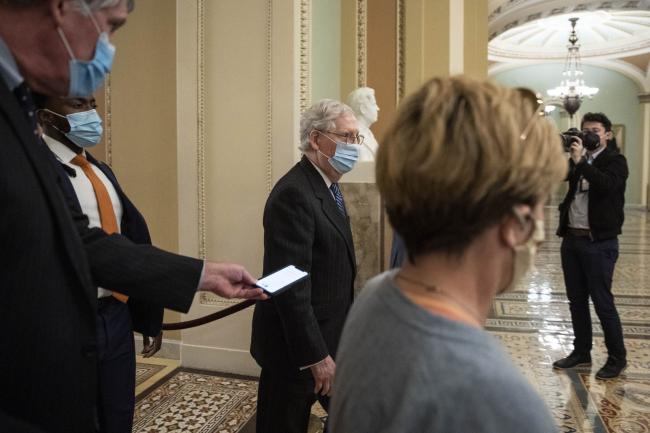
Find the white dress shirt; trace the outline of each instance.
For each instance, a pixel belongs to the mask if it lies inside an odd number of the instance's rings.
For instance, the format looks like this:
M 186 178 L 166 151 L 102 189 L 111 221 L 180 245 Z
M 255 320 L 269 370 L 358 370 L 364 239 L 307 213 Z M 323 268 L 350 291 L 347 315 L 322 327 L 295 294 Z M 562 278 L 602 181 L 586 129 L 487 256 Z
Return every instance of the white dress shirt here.
M 73 169 L 76 173 L 76 177 L 69 177 L 78 199 L 83 213 L 89 218 L 89 227 L 96 227 L 101 228 L 101 223 L 98 205 L 94 190 L 90 181 L 80 166 L 75 165 L 70 162 L 77 154 L 60 141 L 43 134 L 44 141 L 60 162 Z M 122 204 L 116 191 L 112 183 L 98 167 L 91 163 L 91 168 L 106 188 L 110 197 L 116 218 L 118 231 L 119 232 L 123 213 Z M 98 298 L 110 296 L 111 292 L 105 289 L 98 287 Z M 85 150 L 82 155 L 86 157 Z
M 330 188 L 333 183 L 323 171 L 312 161 L 308 158 L 309 162 L 311 163 L 321 176 L 323 179 L 330 193 L 335 200 L 336 200 L 334 194 Z

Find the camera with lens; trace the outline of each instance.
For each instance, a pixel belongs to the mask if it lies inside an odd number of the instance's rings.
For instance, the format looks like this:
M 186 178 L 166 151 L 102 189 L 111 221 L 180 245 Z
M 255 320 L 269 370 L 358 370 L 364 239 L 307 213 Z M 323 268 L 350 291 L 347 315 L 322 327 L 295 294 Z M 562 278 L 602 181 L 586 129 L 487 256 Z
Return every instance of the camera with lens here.
M 571 144 L 577 141 L 575 137 L 582 139 L 582 144 L 588 151 L 592 151 L 598 148 L 600 144 L 600 137 L 596 134 L 592 132 L 583 132 L 575 128 L 571 128 L 560 135 L 562 144 L 565 152 L 570 152 Z

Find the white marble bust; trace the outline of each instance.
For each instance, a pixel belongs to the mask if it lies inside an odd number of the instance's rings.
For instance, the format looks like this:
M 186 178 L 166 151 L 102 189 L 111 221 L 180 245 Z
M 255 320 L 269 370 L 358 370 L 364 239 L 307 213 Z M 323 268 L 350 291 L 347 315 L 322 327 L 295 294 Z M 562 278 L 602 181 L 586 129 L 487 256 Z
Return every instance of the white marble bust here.
M 351 92 L 348 96 L 347 103 L 355 113 L 359 126 L 359 133 L 365 137 L 360 150 L 359 161 L 374 161 L 378 145 L 373 133 L 370 129 L 370 126 L 377 121 L 378 117 L 379 108 L 376 102 L 374 89 L 367 87 L 360 87 Z

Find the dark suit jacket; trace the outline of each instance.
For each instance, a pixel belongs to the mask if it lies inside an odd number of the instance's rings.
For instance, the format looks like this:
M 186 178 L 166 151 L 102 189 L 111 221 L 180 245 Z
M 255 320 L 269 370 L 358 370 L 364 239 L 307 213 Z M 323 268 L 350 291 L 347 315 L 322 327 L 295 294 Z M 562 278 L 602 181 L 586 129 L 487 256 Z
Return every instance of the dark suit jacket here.
M 599 154 L 590 166 L 584 159 L 576 165 L 570 158 L 567 179 L 569 183 L 569 189 L 563 201 L 559 206 L 560 216 L 560 222 L 557 232 L 558 236 L 565 236 L 569 223 L 569 214 L 570 206 L 575 197 L 580 177 L 584 177 L 589 182 L 588 201 L 588 217 L 591 234 L 594 240 L 603 240 L 615 238 L 621 231 L 624 220 L 624 209 L 626 180 L 629 174 L 625 157 L 615 150 L 608 147 Z
M 164 252 L 148 245 L 136 245 L 121 235 L 108 235 L 99 229 L 87 229 L 87 218 L 69 208 L 57 184 L 55 170 L 56 161 L 47 147 L 34 136 L 25 115 L 14 96 L 0 78 L 0 243 L 0 430 L 14 433 L 40 430 L 69 433 L 93 431 L 96 390 L 96 350 L 95 327 L 98 286 L 120 291 L 134 298 L 153 302 L 159 306 L 187 312 L 190 307 L 202 268 L 201 261 Z
M 126 195 L 119 184 L 115 175 L 108 165 L 95 159 L 90 153 L 86 152 L 86 156 L 89 162 L 99 168 L 111 182 L 117 193 L 122 206 L 122 218 L 120 224 L 120 229 L 122 234 L 136 244 L 151 244 L 151 237 L 145 219 L 135 206 Z M 131 315 L 133 330 L 148 336 L 156 336 L 161 331 L 164 309 L 157 305 L 130 298 L 128 304 Z M 69 169 L 62 164 L 57 164 L 59 184 L 67 201 L 72 204 L 77 212 L 82 213 L 82 209 L 71 181 Z
M 349 220 L 341 215 L 334 200 L 323 179 L 305 156 L 274 187 L 267 201 L 264 213 L 264 276 L 288 265 L 293 265 L 310 273 L 309 277 L 283 293 L 265 302 L 257 302 L 254 313 L 251 348 L 251 353 L 262 368 L 298 371 L 298 368 L 319 362 L 329 354 L 335 357 L 344 322 L 353 298 L 353 285 L 356 272 L 355 254 Z

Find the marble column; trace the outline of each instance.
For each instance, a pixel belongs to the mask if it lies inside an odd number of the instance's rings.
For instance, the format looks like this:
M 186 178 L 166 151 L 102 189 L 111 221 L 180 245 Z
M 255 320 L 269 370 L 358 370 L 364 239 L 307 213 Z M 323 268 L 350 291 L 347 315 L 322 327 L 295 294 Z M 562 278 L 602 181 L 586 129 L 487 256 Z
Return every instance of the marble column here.
M 433 76 L 445 76 L 462 73 L 481 78 L 487 77 L 487 19 L 488 13 L 486 0 L 405 0 L 405 36 L 406 44 L 405 63 L 406 67 L 405 86 L 407 93 L 415 90 L 424 82 Z
M 342 94 L 344 98 L 353 87 L 366 86 L 374 88 L 380 111 L 378 121 L 371 127 L 380 145 L 384 134 L 396 114 L 398 104 L 404 95 L 416 89 L 425 81 L 434 76 L 444 76 L 462 73 L 481 78 L 487 77 L 487 0 L 358 0 L 342 3 L 342 40 L 347 45 L 342 48 Z M 364 285 L 367 278 L 386 269 L 393 235 L 376 189 L 373 163 L 363 163 L 343 178 L 342 185 L 350 214 L 359 265 L 358 286 Z M 355 36 L 353 46 L 349 41 Z
M 642 140 L 642 191 L 645 191 L 641 198 L 643 205 L 647 206 L 650 211 L 650 199 L 649 201 L 650 189 L 649 181 L 650 173 L 649 174 L 650 166 L 650 93 L 638 94 L 641 112 Z

